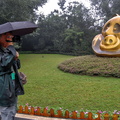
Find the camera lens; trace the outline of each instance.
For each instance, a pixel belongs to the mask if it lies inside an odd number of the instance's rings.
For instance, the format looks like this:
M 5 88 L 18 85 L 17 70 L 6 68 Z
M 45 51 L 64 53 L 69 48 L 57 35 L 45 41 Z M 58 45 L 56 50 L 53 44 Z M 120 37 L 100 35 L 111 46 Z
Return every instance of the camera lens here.
M 20 42 L 21 40 L 20 36 L 16 35 L 15 35 L 12 40 L 14 41 L 12 42 Z

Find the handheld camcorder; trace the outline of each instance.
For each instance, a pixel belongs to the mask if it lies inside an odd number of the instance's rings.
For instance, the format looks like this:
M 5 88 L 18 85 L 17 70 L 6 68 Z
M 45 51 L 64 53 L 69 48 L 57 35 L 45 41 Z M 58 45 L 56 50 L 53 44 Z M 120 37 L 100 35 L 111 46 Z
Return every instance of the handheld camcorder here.
M 12 40 L 12 42 L 16 42 L 20 43 L 21 41 L 21 37 L 17 35 L 15 35 Z

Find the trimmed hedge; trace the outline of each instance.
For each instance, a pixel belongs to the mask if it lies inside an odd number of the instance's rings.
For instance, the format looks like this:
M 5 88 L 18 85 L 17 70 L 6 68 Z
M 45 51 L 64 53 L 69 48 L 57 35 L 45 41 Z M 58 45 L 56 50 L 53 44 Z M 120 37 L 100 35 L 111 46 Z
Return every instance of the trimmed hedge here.
M 59 69 L 65 72 L 69 72 L 70 73 L 83 75 L 98 76 L 103 76 L 118 77 L 119 79 L 120 75 L 120 58 L 118 57 L 99 57 L 95 55 L 87 55 L 85 56 L 81 56 L 73 58 L 69 60 L 67 60 L 59 64 L 58 67 Z

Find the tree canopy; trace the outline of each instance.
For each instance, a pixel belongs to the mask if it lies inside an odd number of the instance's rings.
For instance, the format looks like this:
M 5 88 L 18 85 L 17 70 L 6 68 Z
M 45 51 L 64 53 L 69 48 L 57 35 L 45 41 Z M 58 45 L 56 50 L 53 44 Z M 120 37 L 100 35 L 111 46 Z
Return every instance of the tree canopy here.
M 41 6 L 47 2 L 47 0 L 1 0 L 0 3 L 0 24 L 11 21 L 23 21 L 27 20 L 34 21 L 37 19 L 36 12 L 36 11 L 38 8 L 38 6 Z

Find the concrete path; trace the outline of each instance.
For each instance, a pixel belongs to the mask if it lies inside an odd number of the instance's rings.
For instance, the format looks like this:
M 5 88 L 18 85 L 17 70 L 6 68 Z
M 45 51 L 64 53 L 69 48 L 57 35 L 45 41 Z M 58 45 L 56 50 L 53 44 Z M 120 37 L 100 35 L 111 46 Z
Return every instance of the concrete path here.
M 58 118 L 46 117 L 38 116 L 30 115 L 20 114 L 16 114 L 16 116 L 15 120 L 78 120 L 76 119 L 68 119 Z

